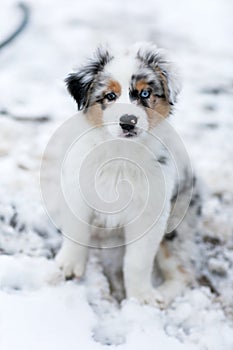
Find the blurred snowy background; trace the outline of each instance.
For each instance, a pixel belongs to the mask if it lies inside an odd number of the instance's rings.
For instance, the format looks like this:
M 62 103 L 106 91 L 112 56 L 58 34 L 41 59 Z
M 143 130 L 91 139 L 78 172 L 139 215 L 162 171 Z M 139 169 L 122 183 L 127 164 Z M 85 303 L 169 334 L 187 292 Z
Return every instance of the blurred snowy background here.
M 232 0 L 147 0 L 143 1 L 133 0 L 119 1 L 115 0 L 87 1 L 71 0 L 29 0 L 26 4 L 29 9 L 29 21 L 23 32 L 8 45 L 0 49 L 0 344 L 0 350 L 79 349 L 105 349 L 134 350 L 143 348 L 171 350 L 233 350 L 233 107 L 233 23 L 232 19 L 233 5 Z M 67 74 L 95 49 L 97 44 L 107 42 L 116 46 L 125 46 L 140 40 L 150 40 L 169 50 L 172 59 L 178 63 L 183 79 L 183 90 L 177 110 L 178 130 L 185 143 L 198 175 L 205 181 L 208 194 L 203 207 L 204 225 L 199 244 L 202 256 L 199 287 L 189 290 L 166 310 L 162 311 L 146 306 L 142 307 L 130 301 L 124 302 L 120 309 L 109 297 L 108 285 L 98 261 L 94 255 L 90 257 L 86 277 L 81 281 L 63 281 L 52 259 L 60 244 L 61 236 L 47 219 L 40 199 L 39 184 L 40 163 L 44 148 L 50 135 L 60 123 L 76 112 L 75 103 L 67 94 L 63 81 Z M 15 0 L 2 0 L 0 14 L 0 45 L 21 22 L 22 12 Z

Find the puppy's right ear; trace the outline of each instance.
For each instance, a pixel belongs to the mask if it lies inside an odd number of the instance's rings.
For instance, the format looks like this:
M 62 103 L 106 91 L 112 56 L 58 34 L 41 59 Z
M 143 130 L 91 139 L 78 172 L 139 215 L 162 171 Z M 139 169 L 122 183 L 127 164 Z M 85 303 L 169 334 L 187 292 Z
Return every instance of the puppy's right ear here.
M 85 81 L 85 74 L 84 70 L 77 73 L 68 74 L 70 75 L 65 79 L 65 80 L 68 90 L 71 95 L 75 100 L 76 101 L 78 106 L 78 110 L 83 110 L 88 104 L 88 98 L 94 78 L 95 77 L 90 77 Z
M 86 65 L 81 68 L 78 72 L 69 74 L 69 75 L 65 80 L 68 90 L 71 95 L 76 101 L 78 106 L 78 110 L 82 110 L 89 107 L 90 99 L 93 87 L 97 77 L 98 73 L 102 71 L 107 63 L 113 58 L 109 53 L 107 49 L 100 46 L 96 51 L 93 58 L 90 59 Z

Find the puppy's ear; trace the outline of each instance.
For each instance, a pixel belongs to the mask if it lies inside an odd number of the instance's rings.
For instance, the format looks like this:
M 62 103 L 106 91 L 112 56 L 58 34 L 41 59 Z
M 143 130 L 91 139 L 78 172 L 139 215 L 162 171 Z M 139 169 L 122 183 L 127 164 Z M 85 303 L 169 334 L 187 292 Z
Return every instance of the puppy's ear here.
M 149 43 L 143 43 L 140 47 L 137 53 L 137 56 L 145 65 L 153 70 L 159 78 L 163 87 L 164 93 L 167 100 L 171 105 L 175 104 L 178 95 L 181 89 L 181 82 L 179 76 L 178 71 L 174 64 L 168 59 L 166 54 L 164 50 L 158 49 L 156 45 Z
M 78 106 L 78 110 L 82 110 L 88 107 L 89 105 L 92 89 L 94 85 L 99 72 L 103 71 L 105 66 L 113 57 L 109 53 L 107 49 L 101 46 L 97 48 L 97 49 L 93 57 L 88 61 L 86 65 L 82 66 L 76 73 L 72 73 L 68 75 L 68 76 L 65 80 L 68 90 L 71 95 L 76 101 Z
M 79 72 L 75 73 L 71 73 L 65 80 L 68 90 L 71 95 L 75 100 L 77 102 L 78 110 L 81 110 L 85 108 L 88 104 L 88 98 L 90 89 L 92 84 L 92 80 L 90 76 L 90 80 L 85 82 L 84 80 L 85 76 L 85 74 L 84 70 L 80 70 Z
M 174 64 L 166 59 L 163 60 L 158 62 L 158 71 L 161 77 L 161 83 L 162 83 L 166 99 L 172 105 L 176 104 L 178 94 L 180 93 L 181 87 L 181 82 L 177 69 Z M 161 57 L 165 57 L 163 52 Z

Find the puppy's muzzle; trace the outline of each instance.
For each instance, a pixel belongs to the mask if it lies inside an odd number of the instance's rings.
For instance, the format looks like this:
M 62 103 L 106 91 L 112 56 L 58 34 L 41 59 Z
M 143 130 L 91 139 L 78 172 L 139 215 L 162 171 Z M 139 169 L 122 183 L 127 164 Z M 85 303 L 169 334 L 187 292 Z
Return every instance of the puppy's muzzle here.
M 123 131 L 127 132 L 132 131 L 135 127 L 137 123 L 137 117 L 136 117 L 133 115 L 126 114 L 120 117 L 120 125 L 123 130 Z

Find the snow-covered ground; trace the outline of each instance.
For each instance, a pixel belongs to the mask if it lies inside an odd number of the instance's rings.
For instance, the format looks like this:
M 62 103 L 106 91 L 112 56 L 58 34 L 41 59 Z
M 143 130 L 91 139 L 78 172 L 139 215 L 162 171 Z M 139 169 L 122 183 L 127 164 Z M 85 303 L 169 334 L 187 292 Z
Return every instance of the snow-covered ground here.
M 71 0 L 28 0 L 31 15 L 28 27 L 12 44 L 0 50 L 0 224 L 0 350 L 82 349 L 95 350 L 106 348 L 124 350 L 148 349 L 181 350 L 233 350 L 233 119 L 233 48 L 232 44 L 233 30 L 232 14 L 233 6 L 232 0 L 197 0 L 193 1 L 151 0 L 140 1 L 94 0 L 79 1 Z M 53 258 L 61 242 L 61 236 L 47 219 L 40 199 L 39 182 L 40 161 L 47 141 L 56 127 L 75 112 L 76 106 L 67 93 L 63 81 L 64 77 L 90 53 L 98 43 L 107 42 L 116 46 L 127 45 L 139 40 L 150 40 L 168 49 L 180 68 L 183 79 L 183 90 L 177 110 L 178 130 L 185 143 L 198 175 L 204 180 L 208 195 L 203 206 L 204 226 L 198 242 L 202 258 L 200 262 L 200 285 L 176 299 L 168 309 L 162 311 L 148 306 L 141 306 L 133 301 L 124 301 L 120 307 L 110 298 L 108 284 L 96 256 L 91 254 L 85 279 L 78 281 L 64 281 L 54 262 Z M 2 0 L 0 15 L 0 43 L 20 21 L 20 12 L 14 0 Z M 36 117 L 49 117 L 43 122 L 37 122 Z

